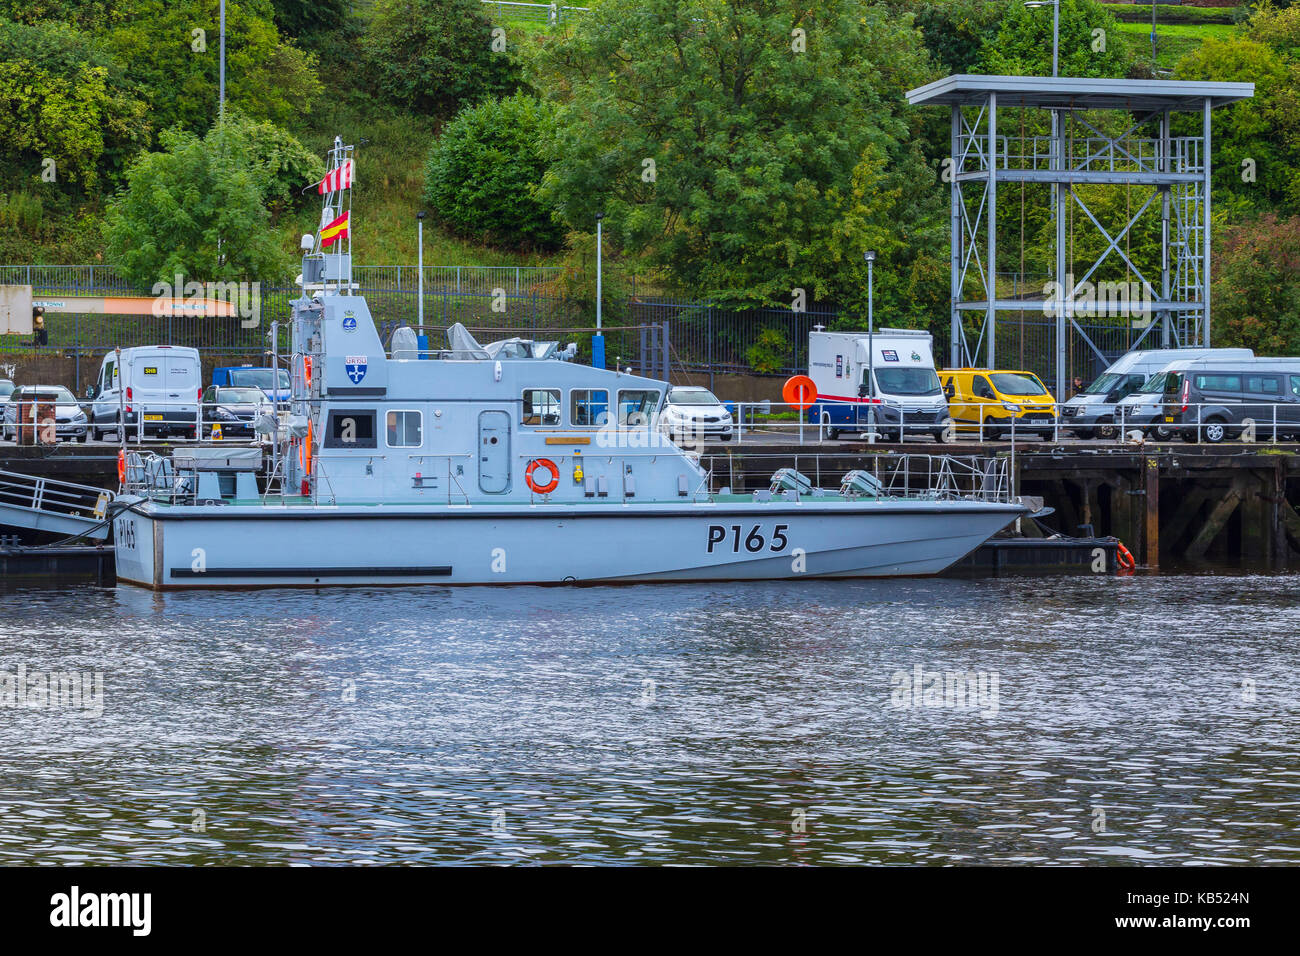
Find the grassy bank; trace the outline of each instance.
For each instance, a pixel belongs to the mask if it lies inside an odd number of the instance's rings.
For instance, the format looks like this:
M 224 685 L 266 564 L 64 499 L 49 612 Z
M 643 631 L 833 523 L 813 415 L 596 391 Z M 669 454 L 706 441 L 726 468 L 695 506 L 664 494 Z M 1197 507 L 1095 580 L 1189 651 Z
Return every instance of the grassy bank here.
M 1157 29 L 1159 62 L 1163 68 L 1170 68 L 1183 56 L 1195 50 L 1207 39 L 1223 39 L 1232 35 L 1237 28 L 1229 24 L 1169 24 L 1157 23 Z M 1141 50 L 1149 51 L 1151 27 L 1149 21 L 1145 23 L 1119 23 L 1116 28 L 1128 37 Z

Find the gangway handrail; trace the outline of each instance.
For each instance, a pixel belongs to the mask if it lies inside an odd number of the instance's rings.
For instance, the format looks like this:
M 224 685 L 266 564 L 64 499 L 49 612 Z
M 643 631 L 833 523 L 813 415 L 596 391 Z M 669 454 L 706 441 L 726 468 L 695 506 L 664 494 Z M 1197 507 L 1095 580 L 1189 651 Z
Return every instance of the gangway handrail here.
M 0 505 L 50 514 L 96 521 L 103 519 L 107 505 L 116 495 L 107 489 L 45 477 L 0 470 Z

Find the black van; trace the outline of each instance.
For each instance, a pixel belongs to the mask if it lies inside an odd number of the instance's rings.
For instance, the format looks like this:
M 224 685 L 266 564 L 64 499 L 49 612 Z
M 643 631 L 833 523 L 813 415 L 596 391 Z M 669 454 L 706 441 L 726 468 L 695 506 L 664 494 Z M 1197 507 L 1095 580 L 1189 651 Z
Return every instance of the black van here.
M 1163 416 L 1166 426 L 1186 441 L 1204 441 L 1215 443 L 1245 435 L 1250 440 L 1268 441 L 1276 438 L 1293 438 L 1300 433 L 1300 359 L 1288 360 L 1270 359 L 1169 371 L 1165 382 Z

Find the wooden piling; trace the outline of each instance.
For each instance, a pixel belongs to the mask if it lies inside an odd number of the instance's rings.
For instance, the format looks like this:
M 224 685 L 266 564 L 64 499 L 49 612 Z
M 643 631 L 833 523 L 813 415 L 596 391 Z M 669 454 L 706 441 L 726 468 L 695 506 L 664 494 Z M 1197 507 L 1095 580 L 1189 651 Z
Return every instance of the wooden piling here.
M 1145 501 L 1145 532 L 1144 537 L 1145 563 L 1148 568 L 1159 568 L 1159 543 L 1160 539 L 1159 520 L 1159 459 L 1148 456 L 1145 460 L 1144 477 Z
M 1234 481 L 1225 495 L 1214 508 L 1186 550 L 1185 557 L 1190 561 L 1200 561 L 1226 524 L 1243 499 L 1243 493 L 1239 481 Z

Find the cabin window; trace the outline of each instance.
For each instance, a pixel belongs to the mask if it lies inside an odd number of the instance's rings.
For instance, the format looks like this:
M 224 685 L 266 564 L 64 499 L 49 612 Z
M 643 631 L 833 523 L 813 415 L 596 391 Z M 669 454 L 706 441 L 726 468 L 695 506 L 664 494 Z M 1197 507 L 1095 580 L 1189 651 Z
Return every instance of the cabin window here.
M 575 426 L 602 426 L 607 425 L 609 397 L 608 391 L 603 389 L 575 389 L 570 392 L 571 402 L 570 423 Z
M 522 394 L 522 407 L 521 424 L 535 426 L 557 426 L 561 424 L 561 392 L 557 389 L 543 389 L 533 388 L 524 390 Z
M 1195 385 L 1198 390 L 1208 391 L 1241 392 L 1241 376 L 1233 374 L 1200 374 L 1195 376 Z
M 1254 394 L 1276 395 L 1281 393 L 1279 380 L 1272 376 L 1255 376 L 1246 377 L 1246 392 Z
M 418 447 L 422 445 L 422 417 L 420 412 L 407 410 L 389 410 L 386 415 L 386 427 L 387 443 L 389 447 Z
M 371 409 L 339 409 L 328 412 L 324 448 L 376 448 L 375 411 Z
M 619 390 L 619 425 L 634 426 L 644 426 L 650 424 L 659 406 L 661 394 L 658 390 L 647 389 L 643 390 Z

